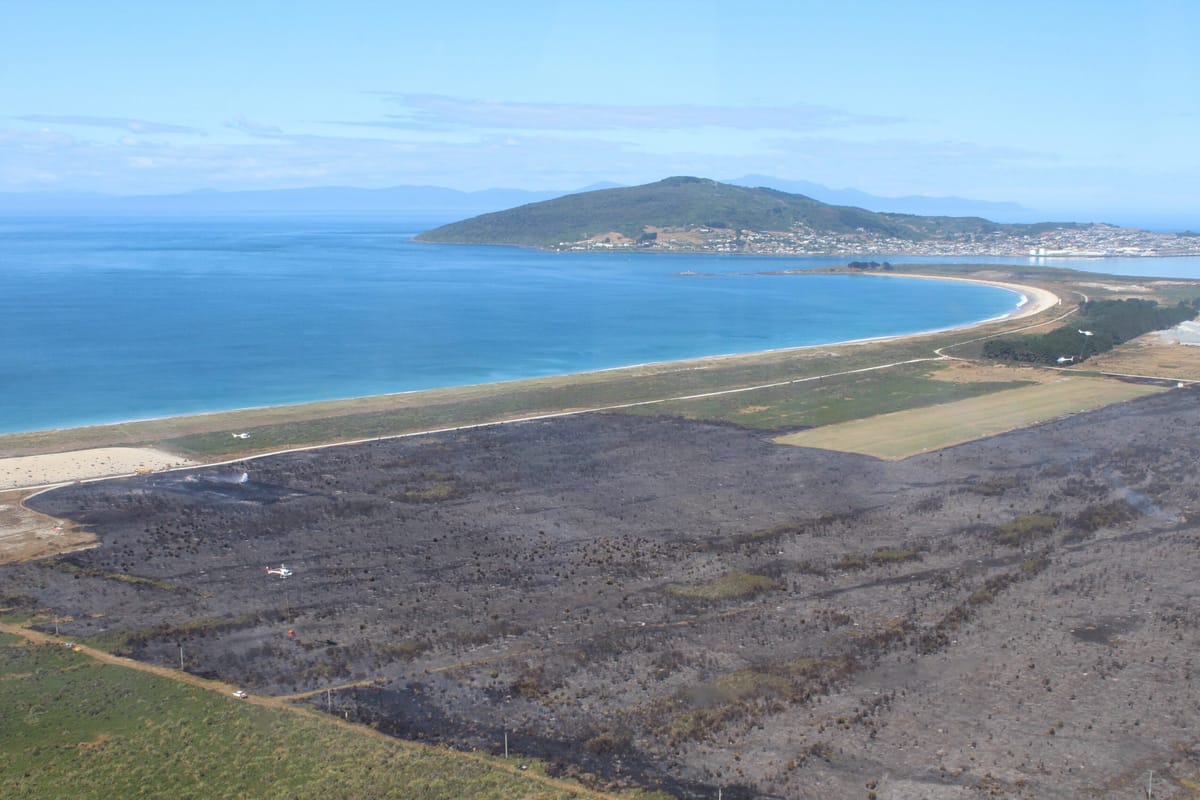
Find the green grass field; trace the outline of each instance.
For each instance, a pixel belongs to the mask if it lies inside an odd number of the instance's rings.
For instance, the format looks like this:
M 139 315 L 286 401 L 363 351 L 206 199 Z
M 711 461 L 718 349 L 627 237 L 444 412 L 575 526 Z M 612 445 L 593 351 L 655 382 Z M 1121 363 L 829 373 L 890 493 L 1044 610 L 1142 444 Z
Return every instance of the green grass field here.
M 992 381 L 958 382 L 939 380 L 931 375 L 944 364 L 927 362 L 847 375 L 842 375 L 781 386 L 691 400 L 674 401 L 634 407 L 622 412 L 643 415 L 667 415 L 699 420 L 719 420 L 761 430 L 778 430 L 806 426 L 822 426 L 896 411 L 968 398 L 1026 385 L 1024 381 Z
M 425 800 L 459 800 L 463 798 L 525 798 L 543 800 L 604 796 L 580 788 L 574 792 L 541 778 L 537 763 L 527 773 L 514 769 L 516 761 L 475 757 L 396 741 L 345 726 L 316 714 L 261 706 L 135 670 L 100 663 L 61 646 L 27 644 L 13 635 L 0 634 L 0 795 L 24 799 L 149 797 L 192 798 L 418 798 Z
M 779 437 L 774 441 L 783 444 L 860 453 L 884 459 L 898 459 L 1023 427 L 1069 414 L 1093 409 L 1162 391 L 1161 387 L 1124 383 L 1114 380 L 1071 376 L 1058 381 L 1002 391 L 959 401 L 901 411 L 799 432 Z

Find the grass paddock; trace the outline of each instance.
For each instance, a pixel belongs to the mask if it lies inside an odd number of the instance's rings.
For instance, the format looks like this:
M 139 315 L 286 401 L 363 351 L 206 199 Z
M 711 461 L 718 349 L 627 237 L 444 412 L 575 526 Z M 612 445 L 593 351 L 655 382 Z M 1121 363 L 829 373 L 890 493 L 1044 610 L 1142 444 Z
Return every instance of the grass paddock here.
M 1071 414 L 1095 409 L 1162 391 L 1163 387 L 1126 383 L 1108 379 L 1071 376 L 1054 382 L 1000 391 L 985 395 L 927 407 L 911 409 L 807 430 L 779 437 L 773 441 L 782 444 L 859 453 L 889 460 L 895 460 L 1001 433 Z

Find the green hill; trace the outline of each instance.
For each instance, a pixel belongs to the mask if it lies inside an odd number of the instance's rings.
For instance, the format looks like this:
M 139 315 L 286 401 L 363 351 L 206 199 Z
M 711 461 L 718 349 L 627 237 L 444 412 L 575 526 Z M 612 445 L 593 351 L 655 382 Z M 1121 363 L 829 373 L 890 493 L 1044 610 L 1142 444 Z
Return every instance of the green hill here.
M 430 230 L 417 236 L 419 241 L 472 244 L 503 244 L 553 248 L 612 233 L 635 240 L 654 235 L 651 229 L 686 231 L 700 228 L 735 231 L 790 232 L 798 229 L 819 234 L 853 234 L 859 232 L 909 241 L 992 233 L 1030 234 L 1064 225 L 1003 225 L 975 217 L 931 217 L 873 212 L 854 207 L 829 205 L 802 195 L 763 188 L 747 188 L 694 177 L 674 177 L 646 185 L 586 192 L 483 215 Z

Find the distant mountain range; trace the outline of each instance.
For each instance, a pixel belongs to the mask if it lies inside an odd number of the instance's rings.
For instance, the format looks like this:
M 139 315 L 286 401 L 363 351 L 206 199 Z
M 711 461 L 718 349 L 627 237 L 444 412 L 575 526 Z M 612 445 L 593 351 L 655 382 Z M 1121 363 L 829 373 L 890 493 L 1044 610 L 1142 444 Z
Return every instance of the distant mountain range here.
M 751 188 L 765 187 L 793 194 L 801 194 L 828 204 L 852 206 L 878 212 L 897 213 L 927 216 L 969 216 L 980 217 L 999 222 L 1034 222 L 1045 217 L 1039 212 L 1014 203 L 981 201 L 950 196 L 938 197 L 914 195 L 898 197 L 883 197 L 852 189 L 835 189 L 807 181 L 785 180 L 753 174 L 723 182 Z
M 0 192 L 0 217 L 45 216 L 147 217 L 160 216 L 236 216 L 262 214 L 379 214 L 419 223 L 435 224 L 579 193 L 621 186 L 607 182 L 574 189 L 536 191 L 506 188 L 494 188 L 470 192 L 429 185 L 403 185 L 374 189 L 335 186 L 272 190 L 241 191 L 199 190 L 181 193 L 149 195 L 117 195 L 97 193 L 45 191 L 27 192 Z M 907 196 L 887 198 L 850 188 L 837 190 L 817 183 L 751 174 L 721 182 L 751 188 L 762 187 L 805 196 L 828 204 L 851 206 L 882 213 L 899 213 L 926 216 L 981 217 L 999 222 L 1032 222 L 1052 216 L 1014 203 L 985 201 L 956 197 Z M 1166 216 L 1136 212 L 1105 221 L 1155 230 L 1197 229 L 1200 219 L 1190 215 Z
M 280 190 L 244 191 L 202 190 L 178 194 L 121 196 L 86 193 L 38 192 L 22 193 L 0 193 L 0 216 L 186 216 L 276 214 L 350 214 L 375 213 L 402 216 L 407 219 L 439 222 L 563 196 L 567 191 L 529 191 L 514 189 L 492 189 L 470 192 L 432 186 L 398 186 L 381 189 L 367 189 L 348 187 L 318 187 Z M 617 184 L 596 184 L 578 192 L 610 187 Z
M 377 189 L 345 187 L 317 187 L 279 190 L 241 191 L 201 190 L 176 194 L 119 196 L 96 193 L 43 192 L 0 193 L 0 216 L 44 216 L 67 215 L 112 216 L 231 215 L 281 213 L 375 213 L 403 215 L 407 219 L 444 222 L 578 193 L 620 187 L 614 183 L 604 183 L 573 190 L 537 191 L 499 188 L 468 192 L 434 186 L 406 185 Z M 924 215 L 977 216 L 1004 222 L 1035 221 L 1038 213 L 1013 203 L 986 202 L 952 197 L 880 197 L 853 189 L 835 189 L 804 181 L 791 181 L 760 175 L 749 175 L 723 182 L 744 187 L 764 187 L 806 196 L 829 204 L 854 206 L 873 211 Z
M 1073 223 L 1001 224 L 979 217 L 930 216 L 875 212 L 854 206 L 833 205 L 802 195 L 766 188 L 749 188 L 696 177 L 673 177 L 655 183 L 579 193 L 475 217 L 419 234 L 419 241 L 480 244 L 507 244 L 549 248 L 559 248 L 601 237 L 627 242 L 657 242 L 659 232 L 709 235 L 712 231 L 801 232 L 805 235 L 865 236 L 910 242 L 1000 234 L 1016 236 L 1036 234 L 1048 230 L 1081 227 Z

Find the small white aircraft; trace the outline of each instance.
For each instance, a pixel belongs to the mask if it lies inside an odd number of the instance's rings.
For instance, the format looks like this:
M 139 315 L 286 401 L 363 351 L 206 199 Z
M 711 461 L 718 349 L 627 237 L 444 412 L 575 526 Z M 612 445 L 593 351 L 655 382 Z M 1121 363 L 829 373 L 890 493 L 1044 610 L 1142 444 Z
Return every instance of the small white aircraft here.
M 234 433 L 230 434 L 235 438 L 246 439 L 250 437 L 250 432 L 242 432 L 240 433 Z
M 271 575 L 277 575 L 282 578 L 286 578 L 292 575 L 293 571 L 282 564 L 281 564 L 279 568 L 266 567 L 266 574 Z
M 1075 360 L 1075 356 L 1071 356 L 1069 357 L 1065 356 L 1061 356 L 1056 359 L 1058 364 L 1071 363 Z
M 1085 336 L 1089 336 L 1089 337 L 1094 335 L 1094 331 L 1088 331 L 1080 329 L 1077 329 L 1077 332 Z

